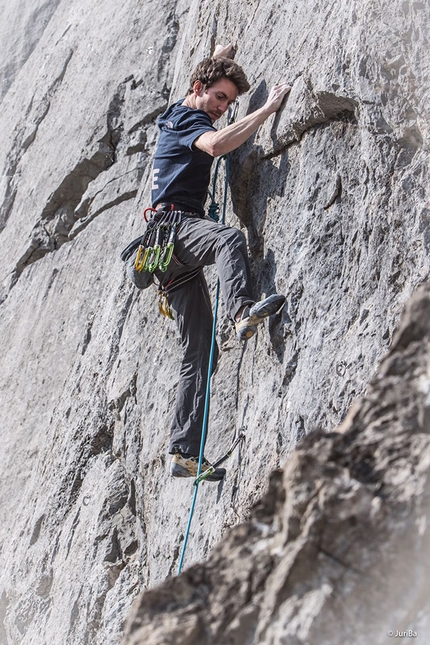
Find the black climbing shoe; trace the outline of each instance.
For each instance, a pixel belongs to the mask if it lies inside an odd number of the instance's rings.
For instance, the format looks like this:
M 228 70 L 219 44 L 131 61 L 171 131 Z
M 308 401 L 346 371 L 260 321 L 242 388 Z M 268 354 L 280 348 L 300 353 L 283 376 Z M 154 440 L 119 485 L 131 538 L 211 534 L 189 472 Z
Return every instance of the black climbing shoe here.
M 178 452 L 173 455 L 170 470 L 170 474 L 174 477 L 191 477 L 196 478 L 197 476 L 199 457 L 195 456 L 185 456 Z M 226 471 L 224 468 L 216 468 L 214 472 L 206 477 L 205 480 L 210 481 L 220 481 L 224 478 Z M 212 465 L 203 457 L 201 472 L 205 472 Z
M 245 307 L 240 321 L 236 322 L 235 326 L 238 338 L 242 341 L 249 339 L 254 335 L 257 329 L 257 325 L 265 320 L 268 316 L 272 315 L 281 309 L 285 302 L 285 296 L 276 294 L 274 294 L 254 304 L 249 307 Z

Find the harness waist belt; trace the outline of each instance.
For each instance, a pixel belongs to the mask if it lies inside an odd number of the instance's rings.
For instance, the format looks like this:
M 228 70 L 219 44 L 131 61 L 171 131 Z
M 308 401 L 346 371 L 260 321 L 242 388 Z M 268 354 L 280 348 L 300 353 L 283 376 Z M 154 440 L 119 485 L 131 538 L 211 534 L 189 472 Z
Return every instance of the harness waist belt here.
M 183 203 L 177 202 L 163 202 L 156 204 L 155 209 L 158 210 L 168 211 L 172 210 L 181 211 L 188 215 L 196 217 L 203 218 L 204 216 L 196 211 L 188 205 Z

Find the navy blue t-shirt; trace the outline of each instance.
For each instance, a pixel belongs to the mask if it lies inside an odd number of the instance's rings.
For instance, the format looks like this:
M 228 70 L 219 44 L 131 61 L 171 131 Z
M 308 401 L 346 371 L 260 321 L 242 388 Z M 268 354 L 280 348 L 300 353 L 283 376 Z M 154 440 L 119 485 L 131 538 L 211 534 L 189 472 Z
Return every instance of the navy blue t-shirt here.
M 164 114 L 159 117 L 158 122 L 160 134 L 153 165 L 152 200 L 152 207 L 161 202 L 177 202 L 188 206 L 199 214 L 204 215 L 204 205 L 210 180 L 210 175 L 213 157 L 207 153 L 193 147 L 194 141 L 201 135 L 209 131 L 216 131 L 208 114 L 201 110 L 192 108 L 182 105 L 184 98 L 169 107 Z

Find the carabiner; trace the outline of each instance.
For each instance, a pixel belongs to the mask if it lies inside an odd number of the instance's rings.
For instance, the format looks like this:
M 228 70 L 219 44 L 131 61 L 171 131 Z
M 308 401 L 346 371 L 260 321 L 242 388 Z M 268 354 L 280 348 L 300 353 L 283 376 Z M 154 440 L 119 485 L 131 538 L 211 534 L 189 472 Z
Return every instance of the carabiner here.
M 158 291 L 158 300 L 159 312 L 164 316 L 174 320 L 174 315 L 169 305 L 166 292 L 160 288 Z
M 152 208 L 153 207 L 149 207 L 144 210 L 143 216 L 146 222 L 148 223 L 148 219 L 146 213 L 149 211 L 153 212 L 157 212 L 156 209 Z
M 173 253 L 174 248 L 174 244 L 172 243 L 168 243 L 163 252 L 160 258 L 158 265 L 159 270 L 163 272 L 166 272 L 171 260 Z
M 237 98 L 234 103 L 230 105 L 228 109 L 227 122 L 228 125 L 232 124 L 235 120 L 237 116 L 239 105 L 239 101 Z
M 144 269 L 148 253 L 148 249 L 147 248 L 145 249 L 141 244 L 138 248 L 138 250 L 135 261 L 134 266 L 135 270 L 141 273 Z
M 161 251 L 161 247 L 158 243 L 151 249 L 152 253 L 151 256 L 148 260 L 147 264 L 146 269 L 148 272 L 153 273 L 156 268 L 157 268 L 160 256 Z
M 210 465 L 208 469 L 204 471 L 196 478 L 194 482 L 194 486 L 195 486 L 203 481 L 208 477 L 214 473 L 216 469 L 213 465 Z

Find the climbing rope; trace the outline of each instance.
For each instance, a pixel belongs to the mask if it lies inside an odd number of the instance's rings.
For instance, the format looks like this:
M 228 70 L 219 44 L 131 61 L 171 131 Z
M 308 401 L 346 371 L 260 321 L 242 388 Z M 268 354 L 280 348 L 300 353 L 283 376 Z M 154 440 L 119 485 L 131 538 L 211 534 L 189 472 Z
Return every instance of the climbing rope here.
M 204 414 L 202 425 L 202 431 L 197 472 L 197 476 L 194 482 L 194 491 L 186 530 L 178 567 L 177 574 L 181 573 L 188 541 L 200 483 L 231 455 L 234 449 L 245 436 L 242 430 L 227 453 L 206 471 L 201 473 L 207 432 L 211 386 L 211 377 L 213 366 L 215 353 L 217 317 L 219 301 L 220 283 L 218 278 L 214 307 L 212 332 L 205 400 Z M 220 163 L 223 158 L 225 161 L 225 175 L 221 223 L 225 224 L 228 182 L 229 182 L 230 162 L 229 153 L 222 157 L 218 157 L 214 172 L 212 194 L 211 193 L 212 202 L 209 210 L 209 214 L 215 221 L 219 221 L 218 212 L 220 207 L 214 201 L 217 177 Z M 238 103 L 237 100 L 231 109 L 229 107 L 228 124 L 232 123 L 236 116 Z

